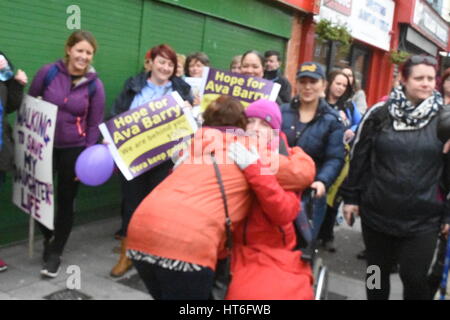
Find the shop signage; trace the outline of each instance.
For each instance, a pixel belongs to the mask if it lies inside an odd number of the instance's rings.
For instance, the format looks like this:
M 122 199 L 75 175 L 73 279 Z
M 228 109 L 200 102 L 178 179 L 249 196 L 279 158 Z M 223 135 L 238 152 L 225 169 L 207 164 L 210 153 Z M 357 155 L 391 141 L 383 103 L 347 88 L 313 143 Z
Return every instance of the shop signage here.
M 390 50 L 391 33 L 393 22 L 395 4 L 393 0 L 342 0 L 338 1 L 322 0 L 322 4 L 320 14 L 320 19 L 327 19 L 337 24 L 346 25 L 350 31 L 353 38 L 362 41 L 386 51 Z
M 442 48 L 447 48 L 449 28 L 447 24 L 442 20 L 440 16 L 429 7 L 424 1 L 420 0 L 416 0 L 414 11 L 414 15 L 413 22 L 417 29 L 419 29 L 422 33 L 435 42 Z
M 352 0 L 326 0 L 323 2 L 323 6 L 324 6 L 342 14 L 346 16 L 350 16 L 352 12 Z

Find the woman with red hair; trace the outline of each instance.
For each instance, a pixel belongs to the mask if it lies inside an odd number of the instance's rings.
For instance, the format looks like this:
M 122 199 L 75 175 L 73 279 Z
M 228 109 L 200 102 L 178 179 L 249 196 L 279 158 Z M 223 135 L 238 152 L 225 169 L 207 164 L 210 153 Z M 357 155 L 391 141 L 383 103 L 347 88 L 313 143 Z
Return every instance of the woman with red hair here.
M 177 57 L 175 51 L 169 46 L 165 44 L 161 44 L 150 49 L 151 71 L 145 71 L 137 75 L 126 80 L 123 91 L 119 95 L 114 103 L 112 108 L 114 116 L 141 106 L 147 102 L 161 97 L 175 91 L 179 93 L 183 100 L 188 101 L 192 104 L 192 98 L 190 94 L 191 89 L 189 85 L 180 78 L 176 77 Z M 162 181 L 166 178 L 173 165 L 172 161 L 169 160 L 128 182 L 121 174 L 122 200 L 121 210 L 122 218 L 122 227 L 119 234 L 122 238 L 121 250 L 119 262 L 115 265 L 111 272 L 111 276 L 115 277 L 119 277 L 126 273 L 132 266 L 131 262 L 126 256 L 126 236 L 128 225 L 133 213 L 141 201 Z

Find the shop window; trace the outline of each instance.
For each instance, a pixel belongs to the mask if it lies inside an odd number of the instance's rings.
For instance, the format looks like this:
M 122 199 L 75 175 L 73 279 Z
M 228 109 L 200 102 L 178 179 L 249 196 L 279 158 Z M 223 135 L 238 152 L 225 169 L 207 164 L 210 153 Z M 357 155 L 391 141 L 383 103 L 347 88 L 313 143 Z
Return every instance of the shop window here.
M 320 40 L 316 37 L 315 41 L 313 61 L 319 63 L 323 68 L 325 72 L 327 74 L 329 56 L 330 46 L 330 42 L 328 41 L 324 41 Z
M 361 84 L 361 88 L 364 89 L 366 88 L 366 77 L 363 75 L 367 75 L 369 66 L 371 51 L 367 48 L 363 46 L 359 45 L 353 45 L 351 52 L 351 65 L 354 71 L 355 75 L 355 79 Z

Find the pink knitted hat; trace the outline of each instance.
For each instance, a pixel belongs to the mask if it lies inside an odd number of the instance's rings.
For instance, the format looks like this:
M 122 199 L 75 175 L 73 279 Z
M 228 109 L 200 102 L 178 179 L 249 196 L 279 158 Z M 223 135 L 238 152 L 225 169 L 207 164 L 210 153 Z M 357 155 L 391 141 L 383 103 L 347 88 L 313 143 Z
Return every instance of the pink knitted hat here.
M 280 109 L 277 103 L 265 99 L 261 99 L 252 103 L 246 108 L 245 113 L 248 118 L 252 117 L 259 118 L 265 121 L 274 129 L 281 129 L 281 124 L 282 118 L 281 114 Z

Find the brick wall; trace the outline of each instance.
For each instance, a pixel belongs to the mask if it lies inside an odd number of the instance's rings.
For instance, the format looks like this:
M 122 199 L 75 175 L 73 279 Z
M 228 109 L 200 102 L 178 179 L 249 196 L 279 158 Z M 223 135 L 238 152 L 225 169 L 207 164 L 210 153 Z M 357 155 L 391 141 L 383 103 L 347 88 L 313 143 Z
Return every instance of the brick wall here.
M 299 62 L 301 46 L 302 28 L 303 14 L 299 13 L 296 13 L 293 18 L 292 27 L 291 38 L 288 43 L 286 55 L 285 70 L 285 75 L 290 82 L 292 86 L 292 93 L 295 94 L 295 82 L 296 84 L 295 76 L 299 66 Z

